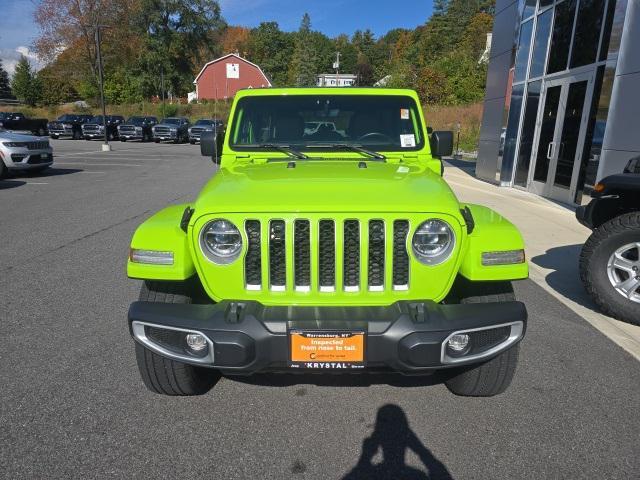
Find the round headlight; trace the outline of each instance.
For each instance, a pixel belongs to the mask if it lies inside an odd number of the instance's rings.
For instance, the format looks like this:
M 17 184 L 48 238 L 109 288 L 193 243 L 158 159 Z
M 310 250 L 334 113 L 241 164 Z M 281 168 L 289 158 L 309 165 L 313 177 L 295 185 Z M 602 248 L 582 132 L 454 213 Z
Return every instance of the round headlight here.
M 444 221 L 437 219 L 431 219 L 424 222 L 418 227 L 413 236 L 412 245 L 415 256 L 423 263 L 430 265 L 435 265 L 441 263 L 447 259 L 453 250 L 455 242 L 454 234 L 450 226 Z
M 228 220 L 220 219 L 216 219 L 206 224 L 201 231 L 200 242 L 203 253 L 213 262 L 219 264 L 228 264 L 235 260 L 240 254 L 242 247 L 242 238 L 240 232 L 236 226 Z

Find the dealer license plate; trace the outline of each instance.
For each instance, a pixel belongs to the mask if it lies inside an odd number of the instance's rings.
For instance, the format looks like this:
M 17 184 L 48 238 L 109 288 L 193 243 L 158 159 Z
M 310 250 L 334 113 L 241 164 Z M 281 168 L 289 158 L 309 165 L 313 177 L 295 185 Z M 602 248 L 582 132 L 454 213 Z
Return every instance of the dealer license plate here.
M 341 369 L 364 368 L 365 364 L 365 340 L 366 334 L 365 330 L 338 331 L 289 329 L 290 363 L 290 368 L 329 369 Z

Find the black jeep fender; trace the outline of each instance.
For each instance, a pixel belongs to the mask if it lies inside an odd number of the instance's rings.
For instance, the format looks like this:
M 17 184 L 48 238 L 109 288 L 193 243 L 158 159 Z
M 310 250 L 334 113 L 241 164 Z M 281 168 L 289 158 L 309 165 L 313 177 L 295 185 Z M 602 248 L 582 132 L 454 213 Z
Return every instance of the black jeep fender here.
M 626 173 L 613 175 L 606 177 L 599 182 L 593 194 L 593 198 L 589 204 L 577 208 L 576 213 L 577 220 L 582 224 L 593 230 L 597 228 L 604 223 L 620 215 L 640 210 L 640 174 L 634 173 Z

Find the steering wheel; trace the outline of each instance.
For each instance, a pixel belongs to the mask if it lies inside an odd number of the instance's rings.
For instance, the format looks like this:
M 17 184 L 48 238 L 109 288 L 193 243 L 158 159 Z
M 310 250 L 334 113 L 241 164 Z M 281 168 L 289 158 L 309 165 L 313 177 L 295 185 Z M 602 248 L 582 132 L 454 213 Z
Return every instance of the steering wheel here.
M 357 141 L 361 141 L 366 139 L 379 138 L 382 140 L 387 141 L 391 143 L 393 143 L 393 139 L 389 136 L 385 134 L 377 132 L 370 132 L 358 137 Z

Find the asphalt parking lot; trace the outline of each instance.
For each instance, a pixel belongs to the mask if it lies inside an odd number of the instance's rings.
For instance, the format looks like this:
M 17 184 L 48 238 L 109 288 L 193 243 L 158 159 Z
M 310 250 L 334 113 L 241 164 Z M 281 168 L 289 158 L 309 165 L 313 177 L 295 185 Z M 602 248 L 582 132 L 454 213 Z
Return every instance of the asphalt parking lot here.
M 113 152 L 101 153 L 99 142 L 54 140 L 55 165 L 41 176 L 15 176 L 0 183 L 0 478 L 289 478 L 314 479 L 371 478 L 372 472 L 394 472 L 379 478 L 636 478 L 640 467 L 638 444 L 640 428 L 640 372 L 637 361 L 532 281 L 518 282 L 517 296 L 528 305 L 530 320 L 514 383 L 504 395 L 488 399 L 456 398 L 432 378 L 391 376 L 259 376 L 239 379 L 223 378 L 209 394 L 195 398 L 169 398 L 148 393 L 139 377 L 125 318 L 129 303 L 137 298 L 140 284 L 126 278 L 125 263 L 130 237 L 139 222 L 167 204 L 189 201 L 216 170 L 208 159 L 199 156 L 199 146 L 116 143 Z

